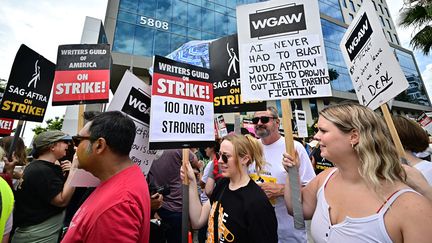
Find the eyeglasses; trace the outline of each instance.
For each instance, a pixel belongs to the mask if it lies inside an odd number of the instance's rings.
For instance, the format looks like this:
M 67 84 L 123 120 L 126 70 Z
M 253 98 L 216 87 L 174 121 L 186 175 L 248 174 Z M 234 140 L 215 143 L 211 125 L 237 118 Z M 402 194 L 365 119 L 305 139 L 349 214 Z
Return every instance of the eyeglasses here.
M 229 155 L 219 152 L 218 154 L 220 159 L 221 158 L 223 159 L 221 160 L 225 163 L 228 163 L 228 159 L 232 157 L 233 156 Z
M 72 136 L 72 139 L 75 147 L 78 147 L 80 143 L 84 140 L 90 140 L 90 137 L 89 136 L 85 136 L 75 135 L 77 136 Z
M 265 124 L 269 122 L 271 118 L 272 119 L 276 119 L 278 117 L 270 117 L 266 116 L 262 116 L 260 117 L 256 117 L 252 118 L 252 123 L 254 124 L 258 124 L 258 123 L 261 119 L 261 123 Z

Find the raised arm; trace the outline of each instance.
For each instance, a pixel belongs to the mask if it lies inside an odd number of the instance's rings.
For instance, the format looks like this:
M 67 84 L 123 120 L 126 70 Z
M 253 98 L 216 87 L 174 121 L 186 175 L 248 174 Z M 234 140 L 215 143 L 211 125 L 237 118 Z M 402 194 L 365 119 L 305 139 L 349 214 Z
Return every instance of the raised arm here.
M 319 179 L 321 175 L 316 177 L 309 183 L 301 189 L 301 199 L 303 207 L 303 212 L 305 220 L 311 219 L 315 210 L 317 201 L 316 195 L 319 187 Z M 284 192 L 284 197 L 288 212 L 291 216 L 293 213 L 292 207 L 291 192 L 291 188 L 288 176 L 287 176 Z M 299 160 L 297 159 L 294 161 L 292 156 L 285 153 L 284 156 L 283 162 L 282 162 L 285 167 L 293 167 L 298 168 Z
M 197 229 L 201 228 L 203 226 L 207 223 L 210 212 L 210 204 L 208 199 L 202 206 L 201 204 L 197 189 L 197 184 L 196 179 L 191 166 L 190 163 L 186 163 L 187 171 L 187 175 L 189 179 L 189 215 L 191 223 L 192 228 Z M 180 170 L 180 175 L 182 182 L 184 178 L 185 178 L 186 174 L 184 170 L 183 165 Z

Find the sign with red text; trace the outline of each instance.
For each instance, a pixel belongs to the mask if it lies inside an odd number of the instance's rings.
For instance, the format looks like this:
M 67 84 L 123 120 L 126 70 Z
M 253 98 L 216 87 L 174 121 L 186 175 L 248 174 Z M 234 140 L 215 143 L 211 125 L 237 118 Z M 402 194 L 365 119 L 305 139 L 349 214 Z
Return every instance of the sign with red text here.
M 130 72 L 127 69 L 107 110 L 110 111 L 117 110 L 126 113 L 134 122 L 136 126 L 136 132 L 135 139 L 130 152 L 129 156 L 133 162 L 139 166 L 146 176 L 154 159 L 156 159 L 157 151 L 149 149 L 149 131 L 151 95 L 151 90 L 150 86 Z
M 340 47 L 352 81 L 359 103 L 374 110 L 398 95 L 398 94 L 407 89 L 409 85 L 401 68 L 382 30 L 382 28 L 374 7 L 370 1 L 364 1 L 356 16 L 352 21 L 341 41 Z
M 1 101 L 1 108 L 0 113 L 1 117 L 29 121 L 42 122 L 44 117 L 50 96 L 54 76 L 55 64 L 54 64 L 39 54 L 23 44 L 20 47 L 16 55 L 12 68 L 5 92 Z
M 152 82 L 152 87 L 150 125 L 150 149 L 167 149 L 197 147 L 205 147 L 215 140 L 214 134 L 213 119 L 214 112 L 213 105 L 213 83 L 211 79 L 210 70 L 203 68 L 175 61 L 159 56 L 155 56 L 154 61 L 154 70 Z
M 11 133 L 13 129 L 14 120 L 12 119 L 4 118 L 0 118 L 0 135 L 3 136 L 9 136 Z
M 111 63 L 110 48 L 108 44 L 81 44 L 77 45 L 61 45 L 58 49 L 57 64 L 54 81 L 52 106 L 61 105 L 85 104 L 98 103 L 107 103 L 109 98 L 110 66 Z
M 321 28 L 318 1 L 298 0 L 276 0 L 237 6 L 237 23 L 240 63 L 240 72 L 242 101 L 272 100 L 320 97 L 331 96 L 331 88 Z
M 427 114 L 423 112 L 417 119 L 417 121 L 431 136 L 432 134 L 432 120 Z

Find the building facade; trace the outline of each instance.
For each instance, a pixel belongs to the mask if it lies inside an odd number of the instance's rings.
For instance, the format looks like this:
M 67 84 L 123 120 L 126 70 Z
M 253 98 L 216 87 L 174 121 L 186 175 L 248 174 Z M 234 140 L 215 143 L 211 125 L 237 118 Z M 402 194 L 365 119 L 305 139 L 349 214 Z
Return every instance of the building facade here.
M 258 0 L 109 0 L 105 22 L 105 29 L 109 42 L 112 46 L 113 66 L 113 72 L 112 76 L 114 89 L 116 88 L 121 77 L 126 69 L 132 69 L 135 74 L 144 80 L 148 80 L 148 69 L 152 64 L 152 55 L 166 55 L 185 43 L 192 40 L 209 40 L 237 33 L 236 14 L 236 5 L 263 2 Z M 357 101 L 353 86 L 339 47 L 340 40 L 360 7 L 363 0 L 319 0 L 321 22 L 329 69 L 333 69 L 337 74 L 335 79 L 331 81 L 333 97 L 316 99 L 304 99 L 294 101 L 296 108 L 306 110 L 309 125 L 318 117 L 318 111 L 330 104 L 339 102 L 347 99 Z M 400 46 L 395 26 L 391 17 L 385 0 L 373 0 L 376 11 L 381 21 L 383 32 L 401 65 L 409 84 L 408 90 L 398 96 L 393 103 L 392 113 L 405 114 L 415 117 L 424 111 L 432 111 L 431 104 L 418 68 L 412 52 Z

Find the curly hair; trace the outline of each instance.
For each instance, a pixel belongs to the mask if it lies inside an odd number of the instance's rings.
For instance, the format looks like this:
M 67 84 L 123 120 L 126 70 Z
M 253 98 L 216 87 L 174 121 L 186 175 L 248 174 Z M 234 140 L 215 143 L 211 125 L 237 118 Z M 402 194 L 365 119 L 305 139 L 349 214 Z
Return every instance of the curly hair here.
M 380 187 L 380 180 L 386 180 L 392 182 L 398 181 L 405 182 L 406 176 L 404 171 L 400 163 L 394 143 L 388 138 L 391 138 L 390 133 L 382 117 L 368 108 L 354 103 L 342 103 L 325 108 L 320 113 L 321 116 L 331 122 L 340 130 L 346 134 L 356 129 L 359 134 L 359 142 L 354 148 L 358 156 L 361 163 L 359 169 L 360 174 L 377 192 Z
M 263 156 L 263 150 L 262 146 L 257 139 L 250 135 L 243 135 L 231 134 L 224 137 L 223 140 L 224 142 L 226 140 L 232 143 L 233 147 L 233 156 L 236 162 L 237 169 L 240 171 L 240 163 L 238 163 L 238 158 L 242 158 L 247 155 L 248 155 L 250 159 L 247 164 L 247 167 L 255 161 L 256 170 L 258 174 L 263 168 L 265 163 Z

